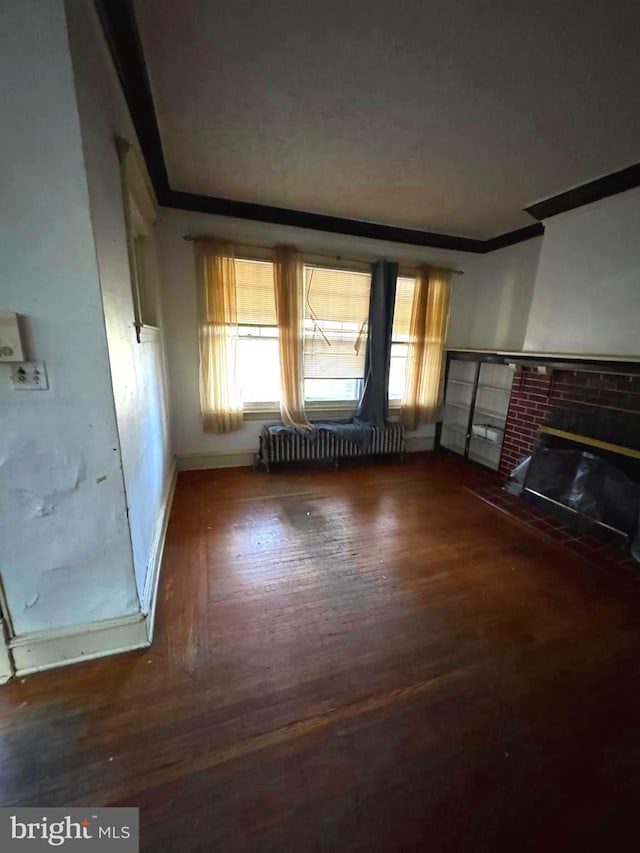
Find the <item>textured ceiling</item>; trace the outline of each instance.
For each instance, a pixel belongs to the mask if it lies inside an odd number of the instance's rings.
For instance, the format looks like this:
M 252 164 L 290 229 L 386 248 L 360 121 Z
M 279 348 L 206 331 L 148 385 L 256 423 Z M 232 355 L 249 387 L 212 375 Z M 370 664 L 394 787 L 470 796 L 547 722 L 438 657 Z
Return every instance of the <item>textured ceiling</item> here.
M 640 161 L 639 55 L 640 3 L 581 0 L 454 0 L 268 0 L 137 0 L 135 6 L 172 187 L 177 190 L 484 239 L 532 223 L 522 207 Z

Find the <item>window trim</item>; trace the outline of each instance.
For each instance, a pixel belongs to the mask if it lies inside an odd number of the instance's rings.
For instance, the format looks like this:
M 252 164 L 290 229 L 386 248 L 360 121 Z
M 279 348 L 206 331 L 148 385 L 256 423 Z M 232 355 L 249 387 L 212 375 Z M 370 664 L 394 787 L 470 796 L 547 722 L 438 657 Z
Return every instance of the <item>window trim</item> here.
M 161 336 L 161 327 L 145 323 L 142 310 L 142 286 L 136 258 L 135 240 L 139 238 L 145 238 L 155 243 L 156 204 L 153 192 L 149 185 L 145 166 L 132 142 L 118 136 L 115 141 L 120 164 L 121 185 L 124 211 L 124 221 L 130 276 L 136 339 L 138 343 L 149 343 L 159 341 Z M 160 287 L 156 280 L 155 287 Z
M 323 404 L 316 406 L 312 404 L 305 404 L 305 411 L 311 420 L 340 419 L 353 416 L 357 407 L 352 401 L 336 403 L 331 402 L 329 406 Z M 244 404 L 244 419 L 248 421 L 257 421 L 278 420 L 281 414 L 279 404 L 256 405 Z

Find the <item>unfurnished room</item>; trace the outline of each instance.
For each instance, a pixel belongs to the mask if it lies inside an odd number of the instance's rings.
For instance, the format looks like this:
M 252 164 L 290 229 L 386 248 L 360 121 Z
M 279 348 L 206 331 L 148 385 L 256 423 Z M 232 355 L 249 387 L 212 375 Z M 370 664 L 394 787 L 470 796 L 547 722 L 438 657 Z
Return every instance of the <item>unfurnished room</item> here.
M 602 1 L 269 0 L 7 0 L 0 7 L 0 92 L 0 849 L 334 853 L 636 851 L 640 843 L 636 812 L 640 771 L 640 4 Z

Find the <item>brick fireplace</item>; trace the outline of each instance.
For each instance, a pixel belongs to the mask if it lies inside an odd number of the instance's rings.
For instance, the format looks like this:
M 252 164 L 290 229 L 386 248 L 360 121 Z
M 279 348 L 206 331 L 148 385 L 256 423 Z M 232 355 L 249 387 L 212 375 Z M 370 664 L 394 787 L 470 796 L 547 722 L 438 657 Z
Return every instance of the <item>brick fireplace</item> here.
M 505 432 L 499 469 L 500 478 L 506 479 L 519 460 L 532 452 L 538 433 L 539 426 L 550 421 L 557 407 L 572 406 L 605 412 L 627 412 L 640 413 L 640 364 L 639 372 L 633 375 L 580 370 L 552 369 L 546 374 L 542 374 L 534 367 L 524 366 L 519 368 L 514 378 L 505 427 Z

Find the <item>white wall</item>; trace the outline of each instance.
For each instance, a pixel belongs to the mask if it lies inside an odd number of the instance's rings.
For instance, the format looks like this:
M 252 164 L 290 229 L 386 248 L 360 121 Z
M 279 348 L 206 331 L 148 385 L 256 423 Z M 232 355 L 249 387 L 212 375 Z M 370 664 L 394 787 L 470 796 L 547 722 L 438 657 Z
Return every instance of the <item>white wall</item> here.
M 162 520 L 162 506 L 171 472 L 172 458 L 169 443 L 168 411 L 164 355 L 161 339 L 138 344 L 136 339 L 133 302 L 124 222 L 119 166 L 114 139 L 118 135 L 135 141 L 135 133 L 93 3 L 82 0 L 68 0 L 67 7 L 70 41 L 74 70 L 100 281 L 104 306 L 109 356 L 127 499 L 136 580 L 139 594 L 143 591 L 157 525 Z
M 134 578 L 116 422 L 80 132 L 62 0 L 9 0 L 0 7 L 0 113 L 4 125 L 0 139 L 0 255 L 2 262 L 0 309 L 27 315 L 29 357 L 46 361 L 50 385 L 49 391 L 12 391 L 8 365 L 0 365 L 0 569 L 16 634 L 75 625 L 136 612 L 139 608 Z
M 526 350 L 587 354 L 640 355 L 640 189 L 635 189 L 557 216 L 547 221 L 539 267 L 525 340 Z
M 546 222 L 544 236 L 479 257 L 471 274 L 454 282 L 448 347 L 496 350 L 583 354 L 640 356 L 640 188 L 555 216 Z
M 544 238 L 539 237 L 478 257 L 473 268 L 473 273 L 454 283 L 448 339 L 448 346 L 459 348 L 473 348 L 495 350 L 520 350 L 523 346 L 542 244 Z
M 245 455 L 256 452 L 262 422 L 246 421 L 242 430 L 226 435 L 205 434 L 201 426 L 198 381 L 197 297 L 193 244 L 182 239 L 185 234 L 218 236 L 234 242 L 267 245 L 289 243 L 297 246 L 300 250 L 373 260 L 377 258 L 389 258 L 407 265 L 430 262 L 457 267 L 465 271 L 465 277 L 454 276 L 454 295 L 462 279 L 471 278 L 479 256 L 381 242 L 308 230 L 172 210 L 161 209 L 159 226 L 159 241 L 166 324 L 166 335 L 170 380 L 173 439 L 173 448 L 179 458 L 191 455 L 228 454 Z M 431 446 L 434 428 L 428 426 L 413 434 L 409 441 L 416 449 Z M 248 461 L 238 456 L 240 465 Z M 277 414 L 268 420 L 279 419 Z

